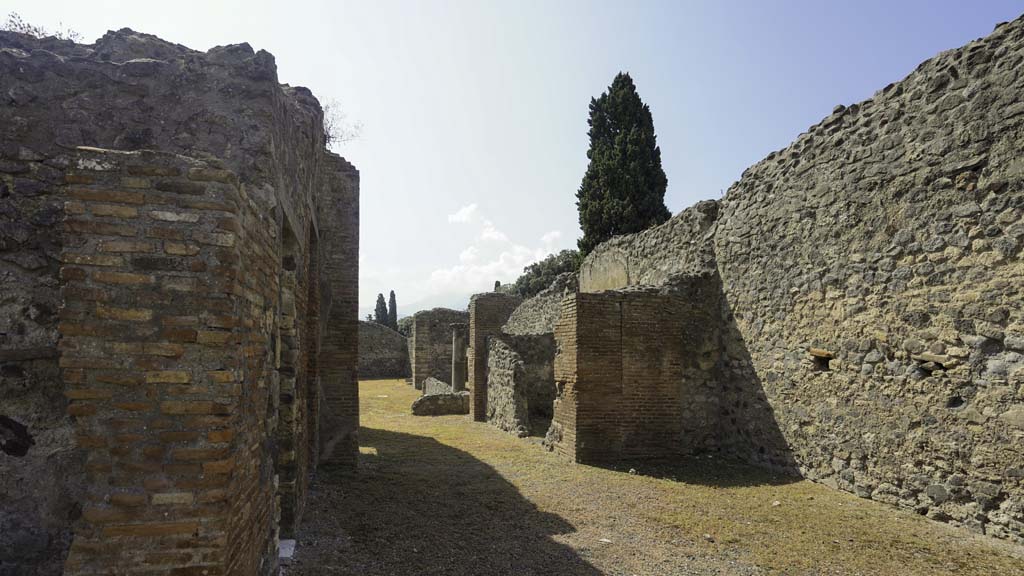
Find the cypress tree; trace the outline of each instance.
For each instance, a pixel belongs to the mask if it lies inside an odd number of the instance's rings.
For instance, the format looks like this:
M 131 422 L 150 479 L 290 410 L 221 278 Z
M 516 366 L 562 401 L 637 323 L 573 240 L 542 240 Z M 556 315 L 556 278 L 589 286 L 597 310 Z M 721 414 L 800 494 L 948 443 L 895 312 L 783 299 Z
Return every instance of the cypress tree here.
M 395 292 L 391 289 L 388 304 L 388 325 L 394 330 L 398 331 L 398 325 L 397 308 Z
M 583 237 L 577 242 L 582 257 L 589 253 L 594 247 L 613 236 L 637 232 L 666 221 L 671 215 L 663 202 L 668 180 L 661 166 L 660 149 L 657 145 L 652 116 L 649 108 L 640 98 L 628 73 L 618 73 L 607 92 L 590 102 L 588 167 L 576 197 Z
M 377 323 L 386 326 L 388 325 L 388 313 L 383 294 L 378 294 L 377 300 L 375 305 L 374 320 Z

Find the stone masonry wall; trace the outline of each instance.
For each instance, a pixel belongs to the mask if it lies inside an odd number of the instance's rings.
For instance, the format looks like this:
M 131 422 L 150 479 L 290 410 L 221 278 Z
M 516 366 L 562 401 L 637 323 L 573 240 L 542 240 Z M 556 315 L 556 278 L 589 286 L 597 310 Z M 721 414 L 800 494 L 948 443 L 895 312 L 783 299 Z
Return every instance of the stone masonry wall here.
M 278 85 L 273 57 L 240 44 L 199 52 L 124 29 L 109 33 L 91 46 L 0 32 L 0 90 L 10 96 L 0 108 L 0 272 L 6 288 L 0 331 L 0 426 L 24 438 L 0 455 L 0 568 L 59 574 L 75 533 L 66 573 L 159 571 L 265 574 L 276 570 L 278 515 L 284 529 L 299 519 L 307 475 L 332 451 L 319 451 L 322 430 L 330 440 L 344 430 L 349 443 L 329 442 L 335 459 L 355 461 L 358 418 L 355 383 L 358 222 L 358 173 L 349 164 L 325 151 L 321 107 L 306 89 Z M 83 145 L 130 150 L 124 153 L 76 148 Z
M 500 333 L 502 327 L 508 320 L 513 311 L 519 306 L 521 300 L 518 296 L 495 292 L 472 295 L 469 306 L 469 343 L 467 363 L 468 379 L 468 389 L 470 393 L 470 414 L 475 421 L 485 421 L 487 416 L 487 363 L 488 339 Z
M 561 310 L 561 301 L 564 296 L 578 289 L 577 275 L 573 273 L 562 273 L 554 280 L 551 285 L 532 297 L 526 299 L 515 309 L 502 329 L 503 333 L 514 335 L 524 335 L 553 334 L 555 325 Z
M 528 335 L 517 336 L 498 334 L 489 339 L 487 361 L 487 421 L 501 429 L 523 436 L 530 435 L 544 435 L 552 419 L 555 394 L 553 363 L 555 353 L 554 334 Z
M 417 312 L 414 317 L 411 339 L 412 359 L 411 357 L 413 382 L 416 389 L 422 389 L 422 383 L 429 376 L 447 383 L 451 383 L 452 353 L 452 331 L 451 324 L 468 322 L 468 312 L 439 308 L 430 310 Z
M 579 273 L 579 289 L 584 292 L 594 292 L 634 285 L 659 285 L 665 283 L 673 276 L 683 274 L 700 274 L 714 269 L 715 255 L 711 239 L 715 232 L 715 223 L 719 210 L 717 201 L 702 201 L 681 212 L 661 226 L 632 235 L 615 237 L 595 248 L 582 264 Z
M 359 321 L 359 379 L 406 378 L 411 373 L 407 339 L 399 333 L 385 326 L 373 322 Z
M 929 60 L 902 81 L 885 88 L 866 101 L 837 109 L 787 147 L 747 170 L 721 201 L 714 233 L 702 243 L 686 244 L 667 225 L 616 241 L 616 252 L 639 253 L 663 246 L 643 259 L 632 260 L 625 275 L 620 256 L 596 249 L 580 278 L 583 290 L 657 282 L 662 270 L 712 248 L 723 285 L 723 450 L 755 463 L 797 469 L 808 478 L 981 532 L 1022 541 L 1024 533 L 1024 454 L 1018 448 L 1024 438 L 1024 301 L 1018 288 L 1022 275 L 1021 244 L 1024 239 L 1024 169 L 1019 152 L 1024 135 L 1024 75 L 1024 19 L 999 26 L 992 35 Z

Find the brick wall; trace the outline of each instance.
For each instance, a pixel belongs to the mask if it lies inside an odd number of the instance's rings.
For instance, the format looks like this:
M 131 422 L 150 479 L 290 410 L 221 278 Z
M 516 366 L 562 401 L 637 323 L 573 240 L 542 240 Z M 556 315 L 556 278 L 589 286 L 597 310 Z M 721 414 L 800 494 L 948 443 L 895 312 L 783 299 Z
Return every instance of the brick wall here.
M 358 286 L 359 214 L 359 172 L 341 157 L 330 155 L 328 168 L 332 175 L 319 199 L 319 222 L 323 245 L 321 275 L 325 287 L 324 301 L 329 303 L 324 324 L 320 354 L 320 460 L 350 466 L 355 464 L 358 453 L 359 406 L 358 401 Z
M 720 394 L 717 379 L 719 332 L 717 321 L 717 287 L 711 277 L 690 277 L 677 281 L 672 290 L 637 290 L 574 294 L 563 299 L 562 314 L 556 326 L 557 354 L 555 362 L 555 377 L 558 394 L 550 439 L 556 450 L 580 462 L 599 463 L 624 459 L 663 458 L 713 449 L 717 438 L 717 413 Z
M 468 322 L 467 312 L 441 308 L 436 309 L 417 312 L 414 316 L 410 341 L 413 385 L 418 389 L 422 389 L 422 383 L 428 377 L 433 377 L 446 383 L 451 383 L 452 356 L 452 329 L 451 324 Z
M 300 519 L 307 478 L 323 453 L 354 463 L 357 425 L 355 298 L 358 272 L 358 174 L 352 166 L 325 151 L 322 108 L 307 89 L 279 84 L 273 57 L 244 45 L 218 47 L 203 53 L 128 30 L 109 33 L 92 45 L 60 44 L 0 31 L 0 86 L 4 93 L 29 91 L 36 96 L 0 110 L 0 279 L 14 297 L 0 304 L 0 433 L 23 426 L 33 443 L 25 456 L 0 454 L 0 565 L 39 574 L 110 572 L 147 572 L 262 574 L 276 569 L 278 516 L 286 533 Z M 159 152 L 115 152 L 75 148 L 82 145 Z M 321 334 L 329 342 L 329 362 L 321 362 Z M 74 526 L 79 507 L 89 512 Z M 199 163 L 174 152 L 207 158 Z M 327 366 L 326 387 L 318 375 Z
M 469 344 L 467 366 L 471 416 L 475 421 L 485 421 L 487 413 L 487 388 L 486 383 L 488 338 L 501 332 L 501 328 L 508 320 L 514 310 L 520 305 L 521 301 L 519 297 L 507 294 L 494 292 L 474 295 L 471 299 L 469 307 Z
M 273 559 L 274 489 L 265 443 L 274 358 L 270 345 L 278 285 L 274 241 L 266 227 L 255 225 L 260 215 L 229 172 L 171 155 L 83 152 L 79 164 L 100 169 L 68 172 L 62 259 L 61 362 L 70 414 L 76 418 L 76 443 L 86 451 L 86 493 L 82 517 L 66 567 L 68 574 L 123 573 L 203 567 L 209 574 L 266 573 Z

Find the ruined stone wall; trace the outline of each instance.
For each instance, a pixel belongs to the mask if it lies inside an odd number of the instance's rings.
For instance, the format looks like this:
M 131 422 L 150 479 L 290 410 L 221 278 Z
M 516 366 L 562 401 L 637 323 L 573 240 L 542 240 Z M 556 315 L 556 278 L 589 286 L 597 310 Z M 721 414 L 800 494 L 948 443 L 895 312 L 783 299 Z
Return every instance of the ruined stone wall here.
M 702 201 L 681 212 L 662 225 L 636 234 L 615 237 L 597 246 L 581 265 L 579 273 L 579 289 L 584 292 L 595 292 L 628 286 L 647 285 L 660 285 L 668 281 L 673 276 L 684 274 L 700 274 L 714 269 L 715 257 L 713 245 L 710 241 L 715 233 L 715 223 L 719 210 L 716 201 Z
M 723 450 L 758 464 L 799 470 L 810 479 L 990 534 L 1020 540 L 1024 534 L 1024 454 L 1018 448 L 1024 438 L 1024 316 L 1019 285 L 1024 227 L 1024 169 L 1019 152 L 1024 133 L 1024 77 L 1019 73 L 1024 57 L 1024 20 L 999 26 L 992 35 L 927 61 L 903 81 L 887 87 L 865 102 L 837 109 L 787 147 L 747 170 L 721 201 L 714 235 L 689 248 L 705 253 L 712 245 L 723 286 Z M 666 264 L 698 258 L 670 228 L 670 224 L 618 241 L 617 251 L 596 250 L 580 279 L 583 290 L 655 282 Z M 615 252 L 642 252 L 642 245 L 663 247 L 626 267 Z
M 411 374 L 410 362 L 408 354 L 409 346 L 406 338 L 399 333 L 385 326 L 372 322 L 359 321 L 359 379 L 406 378 Z
M 567 272 L 556 277 L 552 284 L 534 296 L 525 300 L 513 311 L 508 320 L 502 328 L 503 333 L 515 335 L 553 334 L 555 325 L 561 310 L 561 301 L 565 295 L 578 289 L 578 282 L 576 273 Z
M 487 371 L 487 421 L 501 429 L 523 436 L 530 435 L 544 435 L 552 418 L 555 393 L 553 362 L 555 354 L 554 334 L 526 335 L 517 336 L 498 334 L 488 340 Z
M 671 289 L 660 291 L 651 289 L 569 294 L 565 299 L 555 335 L 559 352 L 555 360 L 555 377 L 558 394 L 548 441 L 557 451 L 583 463 L 601 463 L 625 459 L 660 458 L 704 452 L 717 448 L 719 400 L 718 351 L 720 336 L 715 324 L 719 293 L 715 277 L 708 275 L 677 280 Z
M 422 383 L 429 376 L 450 384 L 452 363 L 452 323 L 465 323 L 468 319 L 467 312 L 441 308 L 436 308 L 431 310 L 417 312 L 414 317 L 411 339 L 412 359 L 411 357 L 413 382 L 417 389 L 422 389 Z
M 469 306 L 469 345 L 467 362 L 468 378 L 468 388 L 470 395 L 471 416 L 476 421 L 485 421 L 487 416 L 487 363 L 488 339 L 500 333 L 502 327 L 508 320 L 513 311 L 519 306 L 521 300 L 518 296 L 497 292 L 472 295 Z
M 278 85 L 272 56 L 241 45 L 198 52 L 124 29 L 89 46 L 0 32 L 0 89 L 10 97 L 0 112 L 0 272 L 5 280 L 4 320 L 0 320 L 0 387 L 15 391 L 0 404 L 0 425 L 32 437 L 25 456 L 0 455 L 1 510 L 17 514 L 0 535 L 0 568 L 59 574 L 74 532 L 75 553 L 67 560 L 67 572 L 155 570 L 261 574 L 275 570 L 278 514 L 284 530 L 299 519 L 307 476 L 317 463 L 320 415 L 332 415 L 332 394 L 355 406 L 358 175 L 350 165 L 325 151 L 321 110 L 307 90 Z M 349 378 L 333 380 L 321 394 L 319 335 L 346 343 L 330 364 Z M 348 409 L 334 416 L 329 432 L 357 427 L 358 413 Z M 163 151 L 123 153 L 75 149 L 79 145 Z M 347 459 L 354 460 L 357 447 L 349 441 Z M 58 325 L 59 293 L 64 305 Z

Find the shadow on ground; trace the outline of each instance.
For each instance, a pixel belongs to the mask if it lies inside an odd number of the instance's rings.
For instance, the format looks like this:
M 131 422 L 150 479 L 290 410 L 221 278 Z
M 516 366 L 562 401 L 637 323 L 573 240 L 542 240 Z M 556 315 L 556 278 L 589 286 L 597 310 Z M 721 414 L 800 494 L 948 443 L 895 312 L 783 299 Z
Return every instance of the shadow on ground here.
M 768 486 L 781 486 L 803 481 L 800 476 L 784 471 L 773 471 L 760 468 L 741 462 L 723 459 L 717 455 L 708 457 L 683 457 L 673 460 L 649 460 L 622 461 L 612 464 L 594 464 L 595 467 L 642 476 L 674 481 L 694 485 L 722 488 Z
M 571 525 L 556 515 L 540 511 L 491 467 L 464 452 L 426 437 L 363 427 L 359 433 L 363 449 L 358 473 L 322 469 L 311 489 L 303 524 L 299 532 L 296 556 L 285 572 L 289 576 L 324 574 L 391 575 L 598 575 L 602 573 L 578 556 L 575 551 L 554 541 L 551 536 L 575 531 Z

